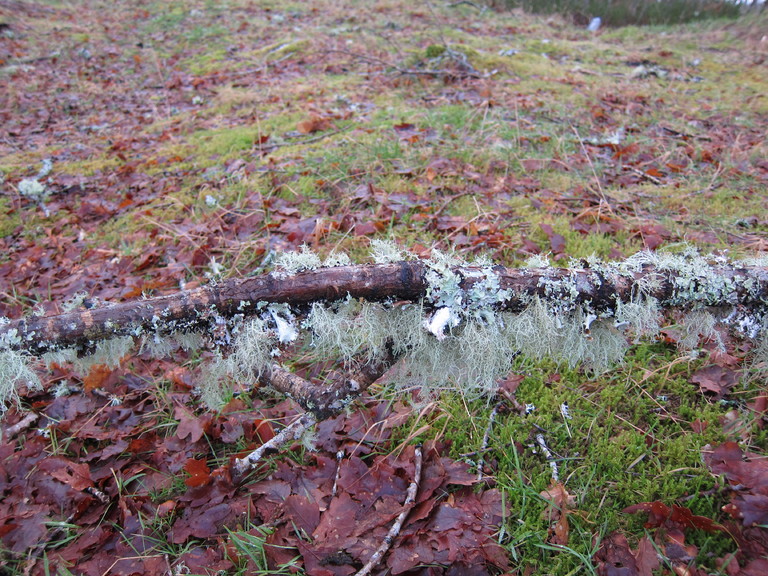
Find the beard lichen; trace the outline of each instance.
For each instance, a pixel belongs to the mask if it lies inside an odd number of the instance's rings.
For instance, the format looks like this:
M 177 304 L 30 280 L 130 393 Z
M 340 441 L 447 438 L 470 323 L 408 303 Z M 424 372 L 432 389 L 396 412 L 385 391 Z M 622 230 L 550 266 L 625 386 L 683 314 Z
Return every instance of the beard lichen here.
M 28 362 L 29 358 L 14 350 L 0 350 L 0 416 L 4 413 L 8 404 L 19 404 L 18 387 L 25 386 L 32 389 L 41 390 L 42 385 L 38 376 L 30 367 Z

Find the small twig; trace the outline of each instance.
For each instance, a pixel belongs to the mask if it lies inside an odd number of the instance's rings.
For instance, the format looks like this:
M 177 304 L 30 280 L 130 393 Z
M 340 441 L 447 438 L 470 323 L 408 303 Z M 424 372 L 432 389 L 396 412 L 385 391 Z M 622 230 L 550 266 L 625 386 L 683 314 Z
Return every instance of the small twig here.
M 316 423 L 315 417 L 310 413 L 306 413 L 286 427 L 271 439 L 245 457 L 240 459 L 236 459 L 232 469 L 236 475 L 243 475 L 257 466 L 261 459 L 268 450 L 278 450 L 289 441 L 298 439 L 303 435 L 305 431 Z
M 33 412 L 30 412 L 21 420 L 15 424 L 7 428 L 4 435 L 9 439 L 12 438 L 20 432 L 35 423 L 39 417 L 39 415 Z
M 341 463 L 344 456 L 344 450 L 338 450 L 336 454 L 336 471 L 332 488 L 331 495 L 334 499 L 337 493 L 338 483 L 340 477 L 341 467 Z
M 543 434 L 536 434 L 536 440 L 547 460 L 551 469 L 552 474 L 552 478 L 554 482 L 559 482 L 559 473 L 557 463 L 554 458 L 552 453 L 546 444 Z
M 367 576 L 371 571 L 381 560 L 391 546 L 394 540 L 399 534 L 402 528 L 404 522 L 411 509 L 413 508 L 420 481 L 422 465 L 422 450 L 420 446 L 416 446 L 414 454 L 414 459 L 415 469 L 413 481 L 409 484 L 406 495 L 406 499 L 403 505 L 403 509 L 381 544 L 361 570 L 357 572 L 355 576 Z
M 453 2 L 446 4 L 446 7 L 456 7 L 462 5 L 467 5 L 473 7 L 482 13 L 486 11 L 487 6 L 481 6 L 475 3 L 468 0 L 458 0 L 460 1 Z
M 485 460 L 482 455 L 487 451 L 490 437 L 490 434 L 499 409 L 500 403 L 497 403 L 494 407 L 489 416 L 489 419 L 484 434 L 481 447 L 479 451 L 480 455 L 477 465 L 478 472 L 477 479 L 478 484 L 483 480 Z
M 381 64 L 390 68 L 400 75 L 416 75 L 436 77 L 467 77 L 479 79 L 489 78 L 492 74 L 481 74 L 475 71 L 467 70 L 460 72 L 445 70 L 430 70 L 432 69 L 423 70 L 408 68 L 402 68 L 392 63 L 377 57 L 372 57 L 340 49 L 330 49 L 325 52 L 332 53 L 341 53 L 363 61 L 376 64 Z
M 630 170 L 634 173 L 642 178 L 646 179 L 657 185 L 661 185 L 664 183 L 660 179 L 640 170 L 630 166 L 625 166 L 622 167 Z

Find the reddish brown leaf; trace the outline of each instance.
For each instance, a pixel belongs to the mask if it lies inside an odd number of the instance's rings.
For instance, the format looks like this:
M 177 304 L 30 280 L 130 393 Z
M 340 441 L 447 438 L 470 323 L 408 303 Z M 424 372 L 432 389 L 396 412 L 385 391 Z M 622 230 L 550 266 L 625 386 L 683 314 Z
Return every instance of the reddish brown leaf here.
M 724 530 L 723 526 L 706 517 L 695 515 L 687 508 L 674 505 L 670 507 L 659 501 L 641 503 L 625 508 L 622 512 L 627 513 L 647 512 L 649 515 L 648 520 L 645 525 L 648 528 L 656 528 L 661 526 L 665 526 L 669 529 L 680 529 L 684 528 L 697 529 L 702 529 L 709 532 Z
M 706 430 L 708 426 L 708 422 L 701 420 L 697 418 L 697 419 L 691 422 L 691 428 L 695 433 L 700 434 Z
M 597 573 L 601 576 L 641 576 L 636 560 L 630 549 L 626 538 L 622 533 L 614 532 L 602 541 L 600 548 L 595 555 L 595 559 L 597 564 Z
M 565 239 L 561 234 L 555 233 L 551 225 L 543 223 L 539 226 L 547 236 L 550 242 L 550 246 L 552 251 L 555 255 L 564 253 L 566 245 Z
M 717 365 L 711 365 L 698 370 L 691 376 L 690 381 L 699 385 L 702 392 L 706 394 L 713 394 L 719 398 L 727 394 L 739 382 L 740 374 L 735 370 Z
M 200 439 L 205 434 L 204 424 L 201 419 L 192 414 L 188 409 L 182 406 L 177 406 L 173 415 L 180 421 L 176 431 L 176 436 L 181 439 L 189 438 L 189 442 L 193 443 Z
M 185 479 L 185 484 L 190 487 L 198 487 L 203 486 L 209 483 L 211 478 L 210 473 L 210 469 L 204 459 L 189 459 L 184 466 L 184 471 L 191 475 Z
M 51 476 L 79 491 L 83 490 L 94 485 L 91 475 L 90 469 L 87 464 L 81 464 L 61 459 L 47 459 L 52 462 L 54 460 L 61 465 L 49 470 Z
M 266 420 L 260 420 L 256 419 L 253 424 L 255 433 L 261 441 L 263 443 L 267 442 L 272 439 L 275 435 L 274 430 L 270 421 Z
M 87 376 L 84 377 L 83 382 L 84 391 L 89 392 L 98 388 L 102 388 L 115 370 L 103 364 L 92 365 Z
M 312 117 L 299 122 L 297 126 L 297 130 L 302 133 L 306 134 L 324 131 L 332 127 L 332 121 L 329 119 L 314 115 L 310 116 Z

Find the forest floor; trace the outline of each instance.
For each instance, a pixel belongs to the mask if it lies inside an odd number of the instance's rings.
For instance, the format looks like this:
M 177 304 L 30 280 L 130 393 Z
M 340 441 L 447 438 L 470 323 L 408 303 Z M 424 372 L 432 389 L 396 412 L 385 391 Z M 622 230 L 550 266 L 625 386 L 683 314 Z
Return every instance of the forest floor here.
M 537 254 L 561 266 L 591 255 L 617 260 L 642 250 L 679 250 L 682 245 L 739 258 L 768 252 L 768 21 L 765 16 L 673 26 L 587 30 L 564 19 L 485 9 L 470 3 L 382 1 L 0 1 L 0 317 L 58 313 L 68 307 L 132 300 L 269 271 L 274 254 L 309 247 L 322 256 L 344 252 L 357 262 L 368 261 L 370 240 L 387 239 L 422 258 L 437 250 L 516 267 Z M 22 390 L 22 405 L 7 408 L 0 446 L 0 574 L 215 574 L 302 573 L 321 576 L 354 574 L 385 539 L 414 476 L 414 446 L 423 444 L 424 466 L 415 507 L 374 574 L 755 575 L 768 573 L 768 443 L 764 381 L 750 354 L 754 344 L 723 333 L 690 352 L 678 349 L 682 337 L 672 316 L 661 340 L 635 342 L 623 364 L 599 375 L 579 367 L 515 359 L 496 399 L 469 400 L 454 391 L 427 398 L 399 398 L 384 386 L 356 402 L 347 413 L 319 423 L 313 436 L 272 455 L 244 481 L 233 480 L 230 465 L 296 419 L 300 409 L 291 401 L 238 381 L 228 403 L 215 412 L 204 408 L 196 391 L 213 351 L 176 351 L 160 360 L 142 352 L 80 373 L 66 362 L 38 368 L 44 390 Z M 320 379 L 336 359 L 316 358 L 305 345 L 284 360 L 306 378 Z

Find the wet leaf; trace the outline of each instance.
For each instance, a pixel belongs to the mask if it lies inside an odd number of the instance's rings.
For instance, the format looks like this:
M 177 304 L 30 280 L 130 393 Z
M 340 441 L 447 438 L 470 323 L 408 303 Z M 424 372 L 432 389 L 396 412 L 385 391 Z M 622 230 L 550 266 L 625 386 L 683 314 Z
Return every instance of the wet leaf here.
M 205 460 L 189 459 L 184 467 L 184 471 L 188 473 L 189 477 L 185 479 L 185 484 L 190 487 L 198 487 L 206 485 L 210 482 L 210 470 Z

